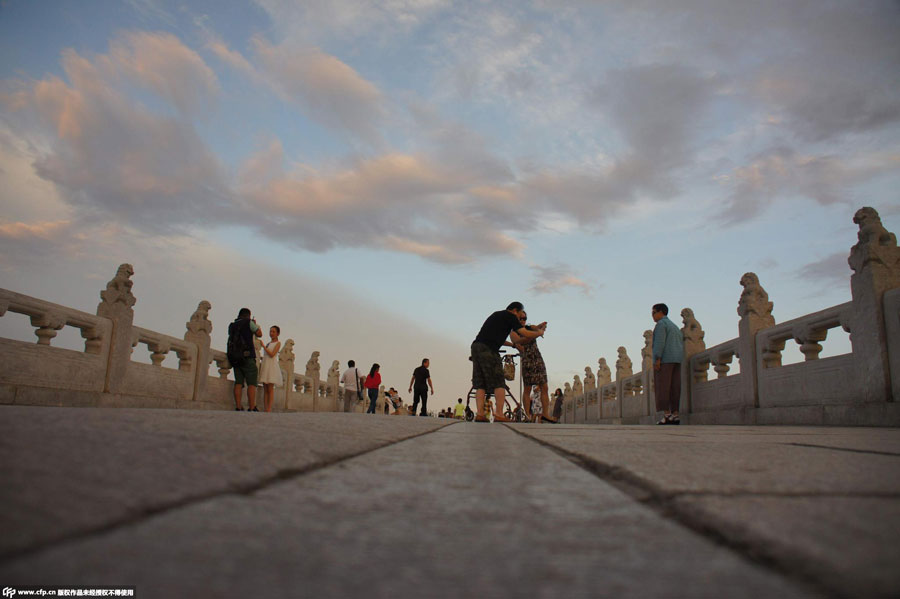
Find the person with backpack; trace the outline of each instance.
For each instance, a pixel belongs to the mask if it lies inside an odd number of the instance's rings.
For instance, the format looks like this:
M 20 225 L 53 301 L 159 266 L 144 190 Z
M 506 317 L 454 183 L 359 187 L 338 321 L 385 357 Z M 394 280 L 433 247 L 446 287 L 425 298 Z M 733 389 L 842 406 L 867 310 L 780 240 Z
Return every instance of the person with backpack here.
M 256 351 L 253 341 L 254 336 L 261 337 L 262 333 L 260 327 L 251 316 L 251 311 L 247 308 L 241 308 L 236 320 L 229 325 L 226 353 L 229 362 L 234 370 L 234 394 L 236 411 L 243 411 L 241 394 L 243 386 L 247 384 L 248 411 L 258 411 L 256 404 L 256 387 L 258 383 L 258 370 L 256 362 Z

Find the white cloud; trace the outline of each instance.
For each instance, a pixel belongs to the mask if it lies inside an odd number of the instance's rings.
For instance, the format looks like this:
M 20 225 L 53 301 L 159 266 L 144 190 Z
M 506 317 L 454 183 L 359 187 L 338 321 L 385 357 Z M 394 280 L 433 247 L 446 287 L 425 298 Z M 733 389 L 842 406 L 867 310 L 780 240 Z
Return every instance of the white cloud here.
M 879 154 L 858 156 L 851 159 L 829 155 L 803 155 L 788 147 L 781 146 L 770 149 L 756 156 L 747 164 L 738 168 L 721 182 L 733 188 L 728 202 L 719 217 L 726 222 L 732 224 L 743 222 L 762 213 L 764 209 L 778 199 L 787 196 L 808 198 L 820 204 L 852 203 L 852 198 L 847 195 L 852 186 L 882 173 L 896 171 L 900 166 L 900 154 Z
M 537 294 L 558 293 L 569 287 L 580 289 L 582 293 L 588 296 L 592 294 L 593 286 L 578 277 L 572 268 L 566 265 L 557 263 L 551 266 L 532 265 L 533 277 L 533 282 L 530 290 Z
M 181 113 L 201 114 L 210 110 L 210 106 L 218 94 L 219 89 L 217 77 L 198 54 L 183 44 L 171 33 L 135 32 L 123 33 L 110 44 L 109 54 L 100 59 L 101 64 L 126 77 L 136 84 L 151 90 L 174 105 Z
M 37 128 L 22 127 L 21 138 L 42 140 L 33 164 L 35 174 L 53 183 L 68 203 L 94 218 L 113 219 L 135 223 L 146 229 L 163 229 L 188 225 L 215 209 L 227 215 L 230 201 L 224 175 L 217 160 L 190 124 L 183 119 L 151 112 L 117 86 L 117 77 L 123 73 L 152 87 L 159 85 L 158 92 L 188 110 L 211 89 L 205 84 L 187 83 L 186 91 L 170 90 L 161 82 L 169 75 L 173 76 L 172 84 L 196 71 L 192 58 L 183 69 L 165 61 L 184 54 L 175 41 L 132 34 L 129 39 L 135 42 L 133 53 L 124 53 L 114 42 L 112 54 L 99 56 L 92 60 L 72 50 L 63 51 L 62 64 L 68 82 L 54 76 L 22 84 L 16 93 L 5 97 L 5 107 L 25 123 L 37 123 Z
M 847 285 L 850 280 L 850 275 L 853 274 L 847 261 L 851 251 L 839 252 L 807 264 L 796 271 L 797 276 L 810 282 L 824 287 L 834 285 Z

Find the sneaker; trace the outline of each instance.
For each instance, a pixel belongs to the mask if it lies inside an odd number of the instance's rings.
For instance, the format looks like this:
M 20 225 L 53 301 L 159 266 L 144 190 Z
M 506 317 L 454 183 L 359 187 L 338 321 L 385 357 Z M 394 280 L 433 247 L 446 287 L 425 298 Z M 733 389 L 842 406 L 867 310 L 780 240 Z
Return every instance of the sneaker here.
M 680 420 L 679 416 L 675 415 L 670 418 L 669 423 L 669 424 L 676 425 L 680 425 Z
M 672 423 L 670 415 L 664 415 L 662 419 L 657 422 L 656 425 L 668 425 Z

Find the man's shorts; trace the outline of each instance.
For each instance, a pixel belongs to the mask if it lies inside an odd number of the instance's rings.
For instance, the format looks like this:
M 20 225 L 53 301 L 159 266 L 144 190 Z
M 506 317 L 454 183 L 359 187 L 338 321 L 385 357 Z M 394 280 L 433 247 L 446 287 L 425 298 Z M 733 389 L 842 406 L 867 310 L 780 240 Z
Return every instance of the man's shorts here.
M 503 371 L 500 355 L 484 344 L 479 342 L 473 342 L 471 346 L 471 359 L 473 364 L 472 385 L 474 389 L 483 389 L 489 391 L 499 388 L 505 388 L 506 384 Z
M 258 370 L 255 359 L 251 358 L 245 358 L 240 365 L 234 367 L 235 384 L 240 385 L 257 386 L 258 382 Z

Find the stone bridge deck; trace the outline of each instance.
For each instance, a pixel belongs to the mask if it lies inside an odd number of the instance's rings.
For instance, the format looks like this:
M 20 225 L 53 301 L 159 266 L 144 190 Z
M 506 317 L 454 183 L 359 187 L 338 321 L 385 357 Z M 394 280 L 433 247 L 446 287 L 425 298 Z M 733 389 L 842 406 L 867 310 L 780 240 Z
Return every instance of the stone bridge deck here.
M 0 408 L 0 531 L 0 585 L 134 585 L 139 597 L 524 597 L 783 597 L 898 596 L 900 584 L 900 431 L 894 429 L 751 427 L 607 427 L 454 423 L 444 420 L 323 413 L 276 414 L 166 410 L 44 408 L 7 406 Z

